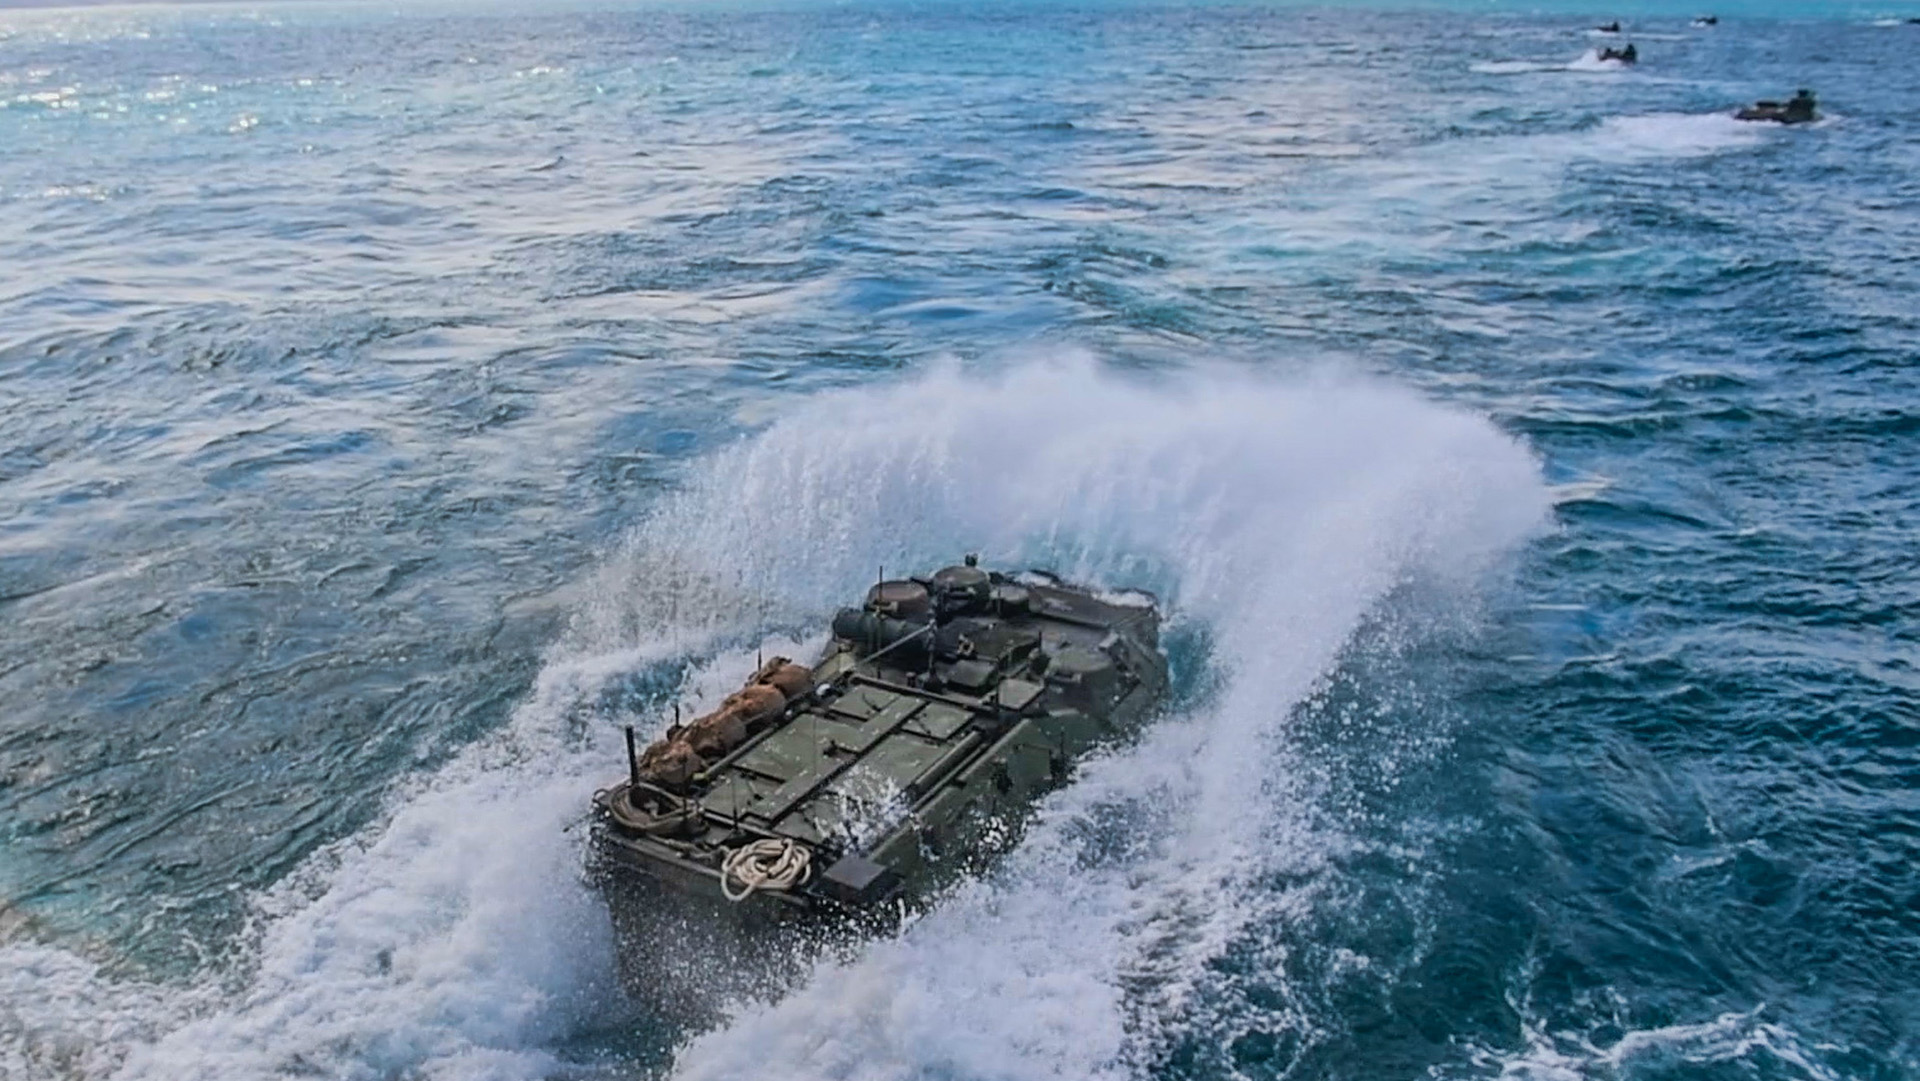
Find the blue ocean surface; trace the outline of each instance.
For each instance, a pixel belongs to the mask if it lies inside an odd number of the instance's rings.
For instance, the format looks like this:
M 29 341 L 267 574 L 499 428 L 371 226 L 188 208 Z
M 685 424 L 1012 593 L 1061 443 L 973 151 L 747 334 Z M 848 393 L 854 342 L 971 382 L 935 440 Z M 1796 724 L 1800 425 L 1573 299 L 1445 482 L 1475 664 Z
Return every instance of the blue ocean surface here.
M 1495 6 L 1462 2 L 1385 7 L 891 3 L 516 7 L 254 4 L 0 11 L 0 1078 L 88 1079 L 1137 1078 L 1892 1081 L 1920 1074 L 1920 29 L 1914 4 L 1738 4 L 1706 27 L 1672 4 Z M 605 906 L 584 872 L 587 798 L 622 772 L 620 733 L 723 695 L 761 650 L 804 653 L 877 568 L 934 568 L 966 551 L 1161 595 L 1178 694 L 1147 734 L 1080 767 L 1006 861 L 892 936 L 798 972 L 795 989 L 700 1029 L 654 1015 L 621 993 Z M 1734 121 L 1738 105 L 1813 88 L 1823 118 L 1796 128 Z M 1632 41 L 1637 67 L 1599 63 L 1597 48 Z

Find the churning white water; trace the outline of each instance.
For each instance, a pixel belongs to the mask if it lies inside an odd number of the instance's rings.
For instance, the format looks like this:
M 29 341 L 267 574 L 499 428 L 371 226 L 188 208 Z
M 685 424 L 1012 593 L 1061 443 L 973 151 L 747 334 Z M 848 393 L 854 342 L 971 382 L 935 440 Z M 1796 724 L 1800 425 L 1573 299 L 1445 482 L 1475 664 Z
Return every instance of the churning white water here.
M 1081 581 L 1159 591 L 1187 648 L 1184 704 L 1140 741 L 1090 763 L 1045 805 L 1026 841 L 991 879 L 967 884 L 898 936 L 818 967 L 782 1002 L 744 1005 L 730 1024 L 688 1042 L 674 1068 L 688 1078 L 1084 1077 L 1133 1073 L 1202 1000 L 1209 960 L 1250 921 L 1274 922 L 1312 897 L 1255 885 L 1275 872 L 1312 865 L 1338 837 L 1310 815 L 1313 793 L 1291 767 L 1286 717 L 1325 674 L 1368 611 L 1399 587 L 1470 588 L 1480 572 L 1543 521 L 1547 495 L 1532 455 L 1484 419 L 1381 384 L 1330 378 L 1283 382 L 1220 371 L 1187 371 L 1177 383 L 1114 372 L 1082 357 L 969 375 L 956 370 L 818 396 L 700 464 L 586 585 L 586 600 L 511 725 L 393 799 L 381 824 L 321 854 L 259 904 L 259 923 L 234 962 L 188 989 L 117 982 L 56 951 L 18 946 L 0 951 L 8 1000 L 22 1002 L 0 1032 L 0 1067 L 57 1065 L 72 1076 L 252 1078 L 290 1069 L 337 1077 L 533 1078 L 565 1071 L 555 1045 L 608 1011 L 612 945 L 598 900 L 582 880 L 577 820 L 592 789 L 616 772 L 619 724 L 661 725 L 605 705 L 608 682 L 651 668 L 671 672 L 691 707 L 718 695 L 774 633 L 807 633 L 884 567 L 919 572 L 976 550 L 990 566 L 1047 566 Z
M 799 572 L 821 604 L 854 588 L 877 561 L 919 566 L 962 547 L 984 551 L 988 563 L 1039 561 L 1083 580 L 1157 587 L 1180 623 L 1206 628 L 1212 691 L 1136 745 L 1093 763 L 1048 804 L 1026 843 L 992 880 L 971 884 L 919 923 L 849 962 L 823 964 L 802 990 L 693 1043 L 680 1058 L 685 1077 L 745 1077 L 773 1062 L 783 1076 L 848 1078 L 1125 1076 L 1144 1063 L 1194 999 L 1208 962 L 1240 928 L 1302 899 L 1253 885 L 1279 869 L 1311 863 L 1333 839 L 1306 824 L 1306 794 L 1289 774 L 1284 718 L 1327 670 L 1368 609 L 1401 584 L 1444 579 L 1462 584 L 1542 520 L 1546 497 L 1531 456 L 1482 420 L 1373 383 L 1280 384 L 1216 373 L 1178 387 L 1116 377 L 1080 363 L 1023 368 L 990 380 L 947 375 L 817 403 L 732 454 L 646 533 L 660 544 L 679 534 L 693 550 L 764 549 L 747 536 L 770 530 L 774 567 L 838 551 L 853 558 Z M 806 508 L 789 532 L 757 513 L 709 515 L 732 492 L 739 507 L 776 507 L 786 495 Z

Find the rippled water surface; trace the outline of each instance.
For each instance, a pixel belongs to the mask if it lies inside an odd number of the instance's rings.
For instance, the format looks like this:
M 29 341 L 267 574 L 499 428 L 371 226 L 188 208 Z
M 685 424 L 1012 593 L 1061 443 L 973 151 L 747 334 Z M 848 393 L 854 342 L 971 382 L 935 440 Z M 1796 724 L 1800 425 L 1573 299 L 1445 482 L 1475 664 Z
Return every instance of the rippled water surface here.
M 0 1077 L 459 1078 L 1900 1078 L 1920 1076 L 1920 589 L 1912 543 L 1920 519 L 1920 31 L 1900 8 L 1729 9 L 1715 28 L 1648 13 L 1616 40 L 1589 32 L 1608 12 L 861 5 L 522 11 L 293 6 L 0 11 Z M 1161 593 L 1179 696 L 1142 741 L 1085 765 L 1006 863 L 892 939 L 819 965 L 792 994 L 697 1033 L 628 1005 L 615 984 L 604 908 L 581 879 L 584 800 L 619 769 L 618 729 L 721 694 L 761 648 L 803 648 L 876 566 L 930 567 L 963 551 Z M 1734 122 L 1736 104 L 1814 87 L 1826 118 L 1798 130 Z M 1591 49 L 1632 39 L 1638 69 L 1597 64 Z

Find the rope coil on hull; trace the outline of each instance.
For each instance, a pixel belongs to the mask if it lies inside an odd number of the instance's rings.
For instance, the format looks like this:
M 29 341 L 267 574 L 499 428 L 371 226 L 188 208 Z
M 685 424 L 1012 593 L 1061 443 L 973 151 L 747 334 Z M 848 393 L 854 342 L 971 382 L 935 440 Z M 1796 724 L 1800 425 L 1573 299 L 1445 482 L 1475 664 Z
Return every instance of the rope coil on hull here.
M 727 900 L 737 903 L 744 901 L 759 889 L 789 890 L 805 882 L 811 874 L 811 852 L 790 839 L 762 839 L 732 850 L 723 861 L 721 869 L 721 890 Z M 732 885 L 736 880 L 742 885 L 737 893 Z
M 616 824 L 631 831 L 661 837 L 677 837 L 696 832 L 702 820 L 701 810 L 697 802 L 690 800 L 675 800 L 657 796 L 638 799 L 631 786 L 622 786 L 614 791 L 607 804 L 609 815 Z

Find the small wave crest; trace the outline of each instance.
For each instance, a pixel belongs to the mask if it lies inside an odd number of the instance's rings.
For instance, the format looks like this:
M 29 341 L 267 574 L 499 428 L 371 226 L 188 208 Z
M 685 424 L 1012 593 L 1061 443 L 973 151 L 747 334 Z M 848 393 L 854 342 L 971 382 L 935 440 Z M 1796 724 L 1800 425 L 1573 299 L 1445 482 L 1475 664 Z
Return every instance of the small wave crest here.
M 1668 1076 L 1691 1073 L 1720 1064 L 1741 1063 L 1758 1076 L 1788 1078 L 1797 1081 L 1840 1081 L 1840 1075 L 1822 1062 L 1820 1053 L 1807 1047 L 1796 1033 L 1784 1025 L 1763 1020 L 1764 1006 L 1745 1012 L 1725 1013 L 1709 1021 L 1626 1031 L 1605 1045 L 1586 1035 L 1571 1033 L 1549 1034 L 1530 1024 L 1526 1029 L 1527 1046 L 1515 1052 L 1479 1051 L 1470 1056 L 1474 1066 L 1508 1081 L 1583 1081 L 1598 1076 Z
M 1474 62 L 1468 66 L 1474 73 L 1505 75 L 1567 70 L 1566 64 L 1516 60 Z
M 1766 138 L 1770 126 L 1740 121 L 1725 113 L 1699 114 L 1664 113 L 1609 118 L 1602 122 L 1595 140 L 1598 149 L 1623 156 L 1646 157 L 1680 157 L 1706 155 L 1758 145 Z
M 1510 75 L 1557 72 L 1594 73 L 1616 73 L 1630 70 L 1630 65 L 1616 59 L 1602 59 L 1598 50 L 1590 49 L 1574 60 L 1561 62 L 1512 59 L 1474 62 L 1469 65 L 1469 70 L 1477 74 Z
M 1602 59 L 1597 50 L 1588 50 L 1586 53 L 1565 65 L 1565 70 L 1576 72 L 1593 73 L 1608 73 L 1623 72 L 1629 70 L 1630 65 L 1618 59 Z

